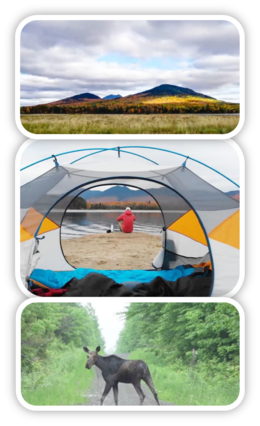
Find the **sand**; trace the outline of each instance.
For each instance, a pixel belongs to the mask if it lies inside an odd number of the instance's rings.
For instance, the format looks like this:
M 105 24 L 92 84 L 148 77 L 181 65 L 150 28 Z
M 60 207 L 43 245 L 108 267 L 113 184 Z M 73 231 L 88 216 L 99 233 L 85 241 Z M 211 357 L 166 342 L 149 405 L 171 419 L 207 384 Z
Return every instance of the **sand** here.
M 99 270 L 114 269 L 120 269 L 124 270 L 135 269 L 152 269 L 151 263 L 162 247 L 162 237 L 143 233 L 134 233 L 128 234 L 117 232 L 115 233 L 110 233 L 89 235 L 79 238 L 70 239 L 66 240 L 62 240 L 62 247 L 65 257 L 70 264 L 77 268 L 91 268 Z

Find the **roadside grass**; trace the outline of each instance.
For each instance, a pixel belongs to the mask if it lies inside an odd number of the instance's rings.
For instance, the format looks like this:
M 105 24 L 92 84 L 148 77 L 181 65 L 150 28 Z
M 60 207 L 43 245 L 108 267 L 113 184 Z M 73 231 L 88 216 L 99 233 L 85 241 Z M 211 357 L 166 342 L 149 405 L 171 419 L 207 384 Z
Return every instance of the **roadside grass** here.
M 148 114 L 150 115 L 136 114 L 73 114 L 34 114 L 30 115 L 21 115 L 21 122 L 24 128 L 31 133 L 38 134 L 226 134 L 231 132 L 237 127 L 239 120 L 239 116 L 233 115 L 211 115 L 189 114 Z
M 162 361 L 157 357 L 141 350 L 136 350 L 130 354 L 130 359 L 141 359 L 147 363 L 157 392 L 160 400 L 182 406 L 224 406 L 232 404 L 239 397 L 239 374 L 230 374 L 229 371 L 224 370 L 213 375 L 209 365 L 208 367 L 204 364 L 197 364 L 195 368 L 188 366 L 184 366 L 179 363 L 175 365 L 170 365 L 164 366 Z M 151 391 L 147 389 L 146 393 Z
M 24 399 L 28 404 L 36 406 L 49 406 L 79 405 L 86 404 L 87 400 L 87 390 L 91 387 L 94 377 L 94 371 L 85 369 L 86 357 L 82 349 L 70 349 L 63 352 L 50 354 L 48 362 L 44 363 L 39 363 L 34 366 L 32 372 L 26 374 L 22 374 L 21 387 L 21 392 Z

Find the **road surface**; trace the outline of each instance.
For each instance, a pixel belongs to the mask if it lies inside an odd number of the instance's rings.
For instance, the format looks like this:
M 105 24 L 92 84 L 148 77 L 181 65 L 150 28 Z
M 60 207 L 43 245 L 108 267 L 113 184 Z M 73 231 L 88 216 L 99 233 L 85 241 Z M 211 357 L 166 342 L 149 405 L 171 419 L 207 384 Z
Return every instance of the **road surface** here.
M 88 401 L 86 405 L 97 406 L 95 405 L 100 405 L 100 399 L 105 387 L 105 382 L 102 376 L 101 370 L 94 366 L 95 372 L 95 376 L 93 384 L 91 388 L 86 395 Z M 134 388 L 132 384 L 119 383 L 118 386 L 119 390 L 118 395 L 118 405 L 123 406 L 139 406 L 139 397 Z M 144 400 L 143 405 L 148 406 L 158 406 L 150 390 L 142 380 L 141 382 L 142 389 L 146 397 Z M 113 391 L 112 388 L 109 393 L 106 397 L 103 404 L 105 406 L 115 406 Z M 175 405 L 170 403 L 164 402 L 160 400 L 160 405 Z M 119 356 L 123 358 L 127 359 L 127 354 L 120 354 Z

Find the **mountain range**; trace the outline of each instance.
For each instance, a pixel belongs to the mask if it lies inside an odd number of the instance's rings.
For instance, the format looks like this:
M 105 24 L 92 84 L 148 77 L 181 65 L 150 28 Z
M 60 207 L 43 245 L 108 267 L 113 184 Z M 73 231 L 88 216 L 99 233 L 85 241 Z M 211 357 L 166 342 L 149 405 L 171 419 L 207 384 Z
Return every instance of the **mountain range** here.
M 143 190 L 133 190 L 126 186 L 121 186 L 117 185 L 110 188 L 104 191 L 94 190 L 88 190 L 80 194 L 80 196 L 91 203 L 106 202 L 124 202 L 129 201 L 134 202 L 151 202 L 155 200 Z M 153 189 L 153 193 L 156 198 L 156 194 L 160 194 L 160 197 L 164 196 L 169 198 L 169 192 L 168 188 L 161 188 Z M 239 200 L 240 191 L 238 190 L 226 192 L 225 194 L 235 199 Z M 172 192 L 171 196 L 175 196 L 175 192 Z
M 169 84 L 164 84 L 145 91 L 123 97 L 120 95 L 109 95 L 102 99 L 97 95 L 90 93 L 84 93 L 50 103 L 33 106 L 21 107 L 21 114 L 28 114 L 33 113 L 42 114 L 46 114 L 50 113 L 55 114 L 67 114 L 81 113 L 88 114 L 134 114 L 181 113 L 179 114 L 188 113 L 239 113 L 239 104 L 221 101 L 204 94 L 196 92 L 191 89 Z

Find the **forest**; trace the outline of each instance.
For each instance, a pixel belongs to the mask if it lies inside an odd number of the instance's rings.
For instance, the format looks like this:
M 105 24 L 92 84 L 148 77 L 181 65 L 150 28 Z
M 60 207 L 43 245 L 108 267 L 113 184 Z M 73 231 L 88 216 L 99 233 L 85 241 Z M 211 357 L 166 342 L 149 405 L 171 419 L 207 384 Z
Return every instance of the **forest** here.
M 148 365 L 161 400 L 172 402 L 178 405 L 229 405 L 237 399 L 239 391 L 239 313 L 233 305 L 225 303 L 132 303 L 123 315 L 125 319 L 125 326 L 120 335 L 117 345 L 117 353 L 130 353 L 130 359 L 143 359 Z
M 135 201 L 122 201 L 100 202 L 90 202 L 78 196 L 79 197 L 74 198 L 67 209 L 86 210 L 91 210 L 89 209 L 96 210 L 123 210 L 127 207 L 129 207 L 133 210 L 159 210 L 159 205 L 155 202 L 145 201 L 141 202 Z
M 83 198 L 79 196 L 76 196 L 69 205 L 68 209 L 84 210 L 88 208 L 87 207 L 86 200 Z
M 112 202 L 87 202 L 87 209 L 91 209 L 112 210 L 123 210 L 127 207 L 130 207 L 132 211 L 133 210 L 160 210 L 158 204 L 155 202 L 143 202 L 123 201 L 116 201 Z
M 100 331 L 97 318 L 90 303 L 85 307 L 77 303 L 32 303 L 23 310 L 21 321 L 21 389 L 24 400 L 32 405 L 65 405 L 82 404 L 86 402 L 86 390 L 91 386 L 94 376 L 94 370 L 86 372 L 84 368 L 86 363 L 86 356 L 81 348 L 87 344 L 91 347 L 96 347 L 98 341 L 104 349 L 105 343 Z
M 70 103 L 61 103 L 58 105 L 52 103 L 33 106 L 22 106 L 20 110 L 20 114 L 224 114 L 239 113 L 239 104 L 235 103 L 231 103 L 215 100 L 189 96 L 185 97 L 175 97 L 161 98 L 141 96 L 132 96 L 130 97 L 120 98 L 106 101 L 102 100 Z

